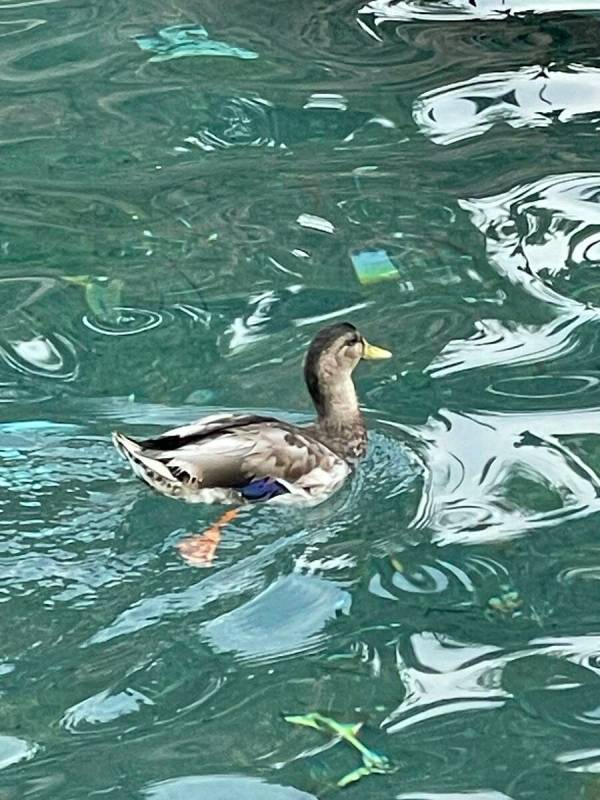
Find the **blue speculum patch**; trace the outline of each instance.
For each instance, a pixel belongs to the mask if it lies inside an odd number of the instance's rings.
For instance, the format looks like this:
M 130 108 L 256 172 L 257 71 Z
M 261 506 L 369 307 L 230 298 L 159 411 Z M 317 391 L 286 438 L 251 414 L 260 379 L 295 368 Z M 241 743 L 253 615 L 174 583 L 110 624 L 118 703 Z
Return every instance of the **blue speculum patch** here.
M 245 499 L 253 502 L 269 500 L 277 496 L 290 491 L 275 479 L 266 476 L 266 478 L 256 479 L 241 487 L 237 487 L 239 492 Z

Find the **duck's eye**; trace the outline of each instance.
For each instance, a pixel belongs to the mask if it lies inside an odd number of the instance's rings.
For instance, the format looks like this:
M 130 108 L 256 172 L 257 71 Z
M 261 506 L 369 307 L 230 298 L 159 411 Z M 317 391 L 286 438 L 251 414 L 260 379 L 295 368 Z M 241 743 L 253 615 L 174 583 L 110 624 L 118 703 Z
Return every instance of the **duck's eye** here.
M 354 348 L 358 344 L 362 342 L 361 337 L 355 334 L 351 334 L 337 346 L 338 351 L 343 351 L 347 349 Z

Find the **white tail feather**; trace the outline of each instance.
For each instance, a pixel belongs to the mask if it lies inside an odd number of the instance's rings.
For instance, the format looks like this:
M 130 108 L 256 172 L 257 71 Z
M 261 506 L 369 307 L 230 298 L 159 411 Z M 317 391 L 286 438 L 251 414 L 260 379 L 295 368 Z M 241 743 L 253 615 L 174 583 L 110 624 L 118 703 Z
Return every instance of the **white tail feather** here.
M 158 460 L 144 454 L 142 447 L 138 443 L 119 432 L 113 432 L 112 436 L 115 447 L 127 460 L 138 475 L 147 480 L 146 472 L 150 471 L 159 475 L 166 480 L 170 482 L 174 482 L 174 477 L 168 469 L 165 464 Z

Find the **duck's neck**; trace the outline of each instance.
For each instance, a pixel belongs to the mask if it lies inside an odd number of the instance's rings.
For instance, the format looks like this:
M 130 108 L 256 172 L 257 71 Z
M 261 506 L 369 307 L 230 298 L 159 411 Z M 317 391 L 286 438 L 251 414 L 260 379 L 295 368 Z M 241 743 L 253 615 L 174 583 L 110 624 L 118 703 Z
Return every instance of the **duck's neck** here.
M 316 423 L 316 427 L 320 437 L 331 449 L 346 460 L 355 460 L 361 457 L 366 449 L 366 429 L 359 406 L 355 388 L 351 376 L 349 375 L 333 383 L 319 388 L 318 397 L 315 403 L 318 416 Z

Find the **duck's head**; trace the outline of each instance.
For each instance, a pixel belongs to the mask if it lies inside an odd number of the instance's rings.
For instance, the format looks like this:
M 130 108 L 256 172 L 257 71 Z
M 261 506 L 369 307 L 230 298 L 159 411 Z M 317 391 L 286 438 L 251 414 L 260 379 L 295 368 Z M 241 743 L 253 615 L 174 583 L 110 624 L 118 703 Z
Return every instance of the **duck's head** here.
M 304 371 L 306 383 L 317 409 L 322 412 L 336 404 L 342 412 L 342 406 L 356 403 L 351 377 L 352 372 L 361 360 L 388 359 L 392 355 L 388 350 L 369 344 L 353 324 L 346 322 L 331 325 L 320 330 L 312 341 L 306 356 Z

